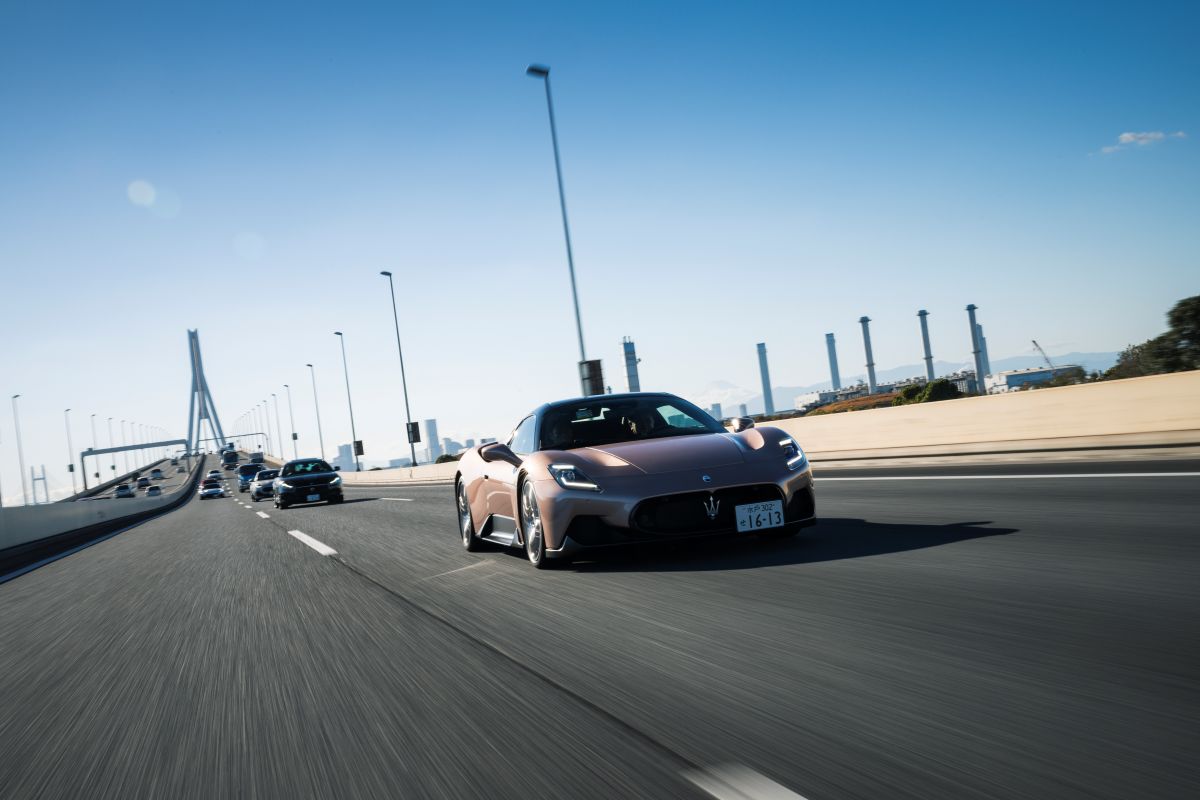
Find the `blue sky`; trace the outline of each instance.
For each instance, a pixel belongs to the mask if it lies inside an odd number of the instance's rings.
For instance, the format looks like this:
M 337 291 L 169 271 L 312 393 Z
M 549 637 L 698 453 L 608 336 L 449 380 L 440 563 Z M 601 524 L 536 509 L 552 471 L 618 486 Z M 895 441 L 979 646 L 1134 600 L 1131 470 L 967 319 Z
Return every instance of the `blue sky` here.
M 587 346 L 621 390 L 620 337 L 637 340 L 644 386 L 699 397 L 717 379 L 756 390 L 755 342 L 767 341 L 776 385 L 810 384 L 825 379 L 824 332 L 838 334 L 843 375 L 861 369 L 857 317 L 870 315 L 879 367 L 919 362 L 916 309 L 929 308 L 935 357 L 962 362 L 970 355 L 963 306 L 978 304 L 993 358 L 1027 353 L 1035 337 L 1053 352 L 1117 349 L 1161 332 L 1166 308 L 1197 291 L 1200 195 L 1200 53 L 1191 38 L 1200 19 L 1195 4 L 808 4 L 804 3 L 410 4 L 81 4 L 7 3 L 0 13 L 0 341 L 0 392 L 21 394 L 26 461 L 46 464 L 54 486 L 66 483 L 62 408 L 77 408 L 76 442 L 86 441 L 86 414 L 134 419 L 180 432 L 186 424 L 186 328 L 199 328 L 218 409 L 228 421 L 290 382 L 302 444 L 316 445 L 305 362 L 317 363 L 327 445 L 350 439 L 335 329 L 346 331 L 359 434 L 377 459 L 402 455 L 403 411 L 383 268 L 396 273 L 413 412 L 455 437 L 499 435 L 532 405 L 576 392 L 577 355 L 543 92 L 523 71 L 532 60 L 551 65 Z M 0 479 L 7 499 L 19 490 L 10 409 L 0 406 Z M 154 203 L 132 191 L 137 180 L 154 187 Z

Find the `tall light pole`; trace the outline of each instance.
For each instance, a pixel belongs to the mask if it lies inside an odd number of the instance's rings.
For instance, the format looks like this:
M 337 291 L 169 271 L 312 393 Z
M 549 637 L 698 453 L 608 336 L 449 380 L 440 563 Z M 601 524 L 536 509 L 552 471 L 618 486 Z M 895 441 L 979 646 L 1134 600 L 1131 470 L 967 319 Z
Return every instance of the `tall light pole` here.
M 275 456 L 274 447 L 270 430 L 270 408 L 268 400 L 264 398 L 261 402 L 260 406 L 266 439 L 268 452 Z
M 346 355 L 343 332 L 335 331 L 335 335 L 339 338 L 343 357 L 344 370 L 352 431 L 352 441 L 351 445 L 355 459 L 356 471 L 361 472 L 361 465 L 355 444 L 357 441 L 350 388 L 348 373 L 348 366 Z
M 74 454 L 72 440 L 69 414 L 72 409 L 66 408 L 64 413 L 67 439 L 70 469 L 73 495 L 77 493 L 77 489 L 75 473 L 73 469 L 74 465 Z
M 281 461 L 285 459 L 282 432 L 280 421 L 278 399 L 276 393 L 271 393 L 271 397 L 274 401 L 276 422 L 278 449 L 278 456 Z
M 107 421 L 109 444 L 110 451 L 115 446 L 114 443 L 113 429 L 112 425 L 113 417 L 108 417 Z M 116 470 L 115 457 L 116 454 L 110 452 L 110 477 L 115 477 Z
M 27 482 L 27 477 L 25 473 L 25 466 L 23 456 L 23 451 L 19 419 L 17 399 L 22 395 L 15 394 L 11 397 L 13 412 L 13 416 L 20 472 L 21 474 L 22 494 L 23 504 L 28 506 L 29 500 Z
M 556 170 L 557 182 L 560 199 L 560 205 L 563 222 L 570 279 L 580 353 L 580 362 L 586 361 L 585 349 L 581 321 L 567 211 L 556 128 L 556 123 L 553 108 L 549 74 L 550 70 L 548 66 L 534 64 L 527 67 L 526 75 L 540 79 L 544 82 Z M 583 386 L 584 394 L 587 394 L 587 383 L 585 379 Z
M 319 443 L 322 460 L 325 460 L 325 454 L 323 442 L 323 436 L 320 417 L 319 408 L 315 378 L 315 368 L 310 362 L 305 365 L 310 368 L 310 373 L 312 380 L 314 406 L 316 414 L 316 418 L 318 429 Z
M 388 280 L 392 303 L 396 338 L 400 361 L 402 384 L 406 415 L 406 435 L 409 440 L 410 447 L 411 465 L 416 467 L 415 447 L 411 435 L 412 424 L 406 382 L 405 369 L 398 322 L 398 313 L 394 290 L 393 277 L 391 271 L 381 271 L 381 275 L 386 276 Z
M 92 437 L 92 446 L 93 454 L 98 447 L 97 440 L 95 422 L 96 414 L 92 413 L 90 416 L 90 425 Z M 100 470 L 99 456 L 93 455 L 95 464 L 97 481 L 99 480 Z M 86 470 L 84 480 L 86 489 Z
M 126 420 L 122 419 L 121 421 L 121 443 L 123 448 L 127 446 L 126 429 Z M 123 449 L 122 453 L 124 470 L 127 475 L 129 472 L 128 451 Z
M 298 458 L 297 439 L 294 420 L 294 412 L 290 390 L 290 385 L 284 384 L 288 400 L 291 435 L 291 439 L 293 444 L 293 452 L 294 458 Z

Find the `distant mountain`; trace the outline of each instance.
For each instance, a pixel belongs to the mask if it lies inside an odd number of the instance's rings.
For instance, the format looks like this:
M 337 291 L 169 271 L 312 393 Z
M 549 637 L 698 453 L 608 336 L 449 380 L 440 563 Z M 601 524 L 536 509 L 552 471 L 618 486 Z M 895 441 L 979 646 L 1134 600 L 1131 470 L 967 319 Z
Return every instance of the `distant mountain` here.
M 690 399 L 706 410 L 713 402 L 720 402 L 725 416 L 736 415 L 739 403 L 745 403 L 749 414 L 763 413 L 764 409 L 762 394 L 725 381 L 714 381 Z M 1055 366 L 1076 365 L 1088 372 L 1106 370 L 1116 363 L 1118 352 L 1101 352 L 1087 353 L 1073 352 L 1050 357 Z M 794 408 L 794 397 L 800 394 L 832 388 L 829 380 L 805 386 L 773 386 L 772 391 L 777 411 Z M 1044 362 L 1038 355 L 1022 355 L 991 360 L 992 371 L 997 372 L 1043 366 Z M 914 364 L 879 370 L 875 373 L 879 383 L 887 383 L 925 375 L 924 364 Z M 973 363 L 966 362 L 958 363 L 934 360 L 935 375 L 943 376 L 965 369 L 973 369 Z M 866 371 L 855 374 L 842 373 L 842 385 L 847 386 L 866 381 Z

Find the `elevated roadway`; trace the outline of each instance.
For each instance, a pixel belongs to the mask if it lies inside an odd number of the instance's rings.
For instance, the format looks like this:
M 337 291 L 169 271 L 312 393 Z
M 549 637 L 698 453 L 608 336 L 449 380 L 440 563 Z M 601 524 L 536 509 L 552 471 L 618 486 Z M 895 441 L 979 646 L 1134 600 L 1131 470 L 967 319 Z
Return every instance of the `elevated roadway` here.
M 1200 462 L 1097 462 L 984 468 L 822 471 L 817 484 L 821 525 L 785 542 L 746 541 L 615 555 L 546 573 L 533 571 L 516 552 L 464 553 L 458 543 L 448 487 L 350 488 L 344 505 L 276 509 L 247 497 L 195 503 L 0 586 L 0 797 L 561 797 L 1046 798 L 1200 797 L 1200 541 Z

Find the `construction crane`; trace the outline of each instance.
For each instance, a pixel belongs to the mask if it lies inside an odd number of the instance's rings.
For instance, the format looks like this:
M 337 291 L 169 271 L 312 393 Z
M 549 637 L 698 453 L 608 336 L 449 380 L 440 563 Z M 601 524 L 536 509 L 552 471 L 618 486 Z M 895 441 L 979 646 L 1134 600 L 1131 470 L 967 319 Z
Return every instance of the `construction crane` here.
M 1032 344 L 1041 356 L 1051 371 L 1053 372 L 1057 369 L 1055 367 L 1045 352 L 1036 340 L 1032 340 Z

